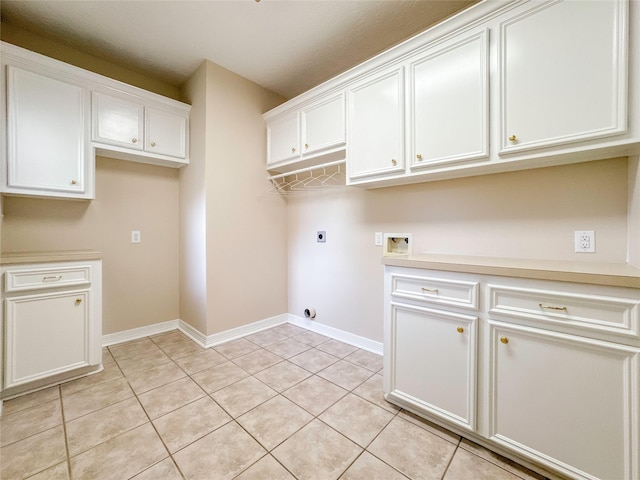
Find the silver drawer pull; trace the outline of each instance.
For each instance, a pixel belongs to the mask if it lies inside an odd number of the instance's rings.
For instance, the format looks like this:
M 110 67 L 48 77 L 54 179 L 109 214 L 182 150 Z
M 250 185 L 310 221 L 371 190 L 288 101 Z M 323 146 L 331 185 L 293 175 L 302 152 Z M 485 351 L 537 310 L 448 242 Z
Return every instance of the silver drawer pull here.
M 550 306 L 544 305 L 540 303 L 539 306 L 542 309 L 552 310 L 563 311 L 568 311 L 567 307 L 566 306 L 560 307 L 554 306 Z
M 62 279 L 62 275 L 57 275 L 59 276 L 44 276 L 42 280 L 44 282 L 56 282 Z
M 422 286 L 422 291 L 426 293 L 438 293 L 438 289 L 430 289 L 423 287 Z

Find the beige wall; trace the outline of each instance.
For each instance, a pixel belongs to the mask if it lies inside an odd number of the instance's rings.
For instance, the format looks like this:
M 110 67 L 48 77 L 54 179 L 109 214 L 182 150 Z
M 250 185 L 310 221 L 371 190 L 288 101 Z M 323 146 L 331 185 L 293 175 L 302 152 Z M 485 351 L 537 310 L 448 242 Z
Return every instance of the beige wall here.
M 92 249 L 101 251 L 103 260 L 103 335 L 179 318 L 178 303 L 178 171 L 173 169 L 98 157 L 96 173 L 96 199 L 91 202 L 13 197 L 4 197 L 4 219 L 2 231 L 2 251 Z M 141 244 L 130 244 L 131 230 L 141 230 Z
M 630 265 L 640 268 L 640 156 L 636 155 L 629 158 L 629 187 L 628 222 L 628 253 L 627 260 Z
M 266 128 L 261 114 L 281 103 L 284 99 L 241 77 L 210 62 L 205 62 L 185 87 L 185 94 L 197 107 L 192 117 L 191 134 L 191 165 L 181 173 L 182 248 L 181 253 L 181 312 L 183 319 L 203 333 L 211 335 L 284 313 L 287 308 L 286 204 L 282 198 L 263 195 L 268 187 L 264 165 L 266 146 Z M 204 311 L 202 295 L 203 273 L 206 277 L 206 303 Z M 202 105 L 207 105 L 203 116 Z
M 288 197 L 289 284 L 289 312 L 301 316 L 305 306 L 316 308 L 318 322 L 382 342 L 383 268 L 380 263 L 383 248 L 374 246 L 374 232 L 413 233 L 413 252 L 423 252 L 586 261 L 625 262 L 627 253 L 627 158 L 603 161 L 371 190 L 348 189 L 338 192 L 314 193 Z M 596 230 L 596 254 L 577 254 L 573 252 L 574 230 Z M 327 244 L 316 243 L 315 233 L 318 229 L 327 231 Z

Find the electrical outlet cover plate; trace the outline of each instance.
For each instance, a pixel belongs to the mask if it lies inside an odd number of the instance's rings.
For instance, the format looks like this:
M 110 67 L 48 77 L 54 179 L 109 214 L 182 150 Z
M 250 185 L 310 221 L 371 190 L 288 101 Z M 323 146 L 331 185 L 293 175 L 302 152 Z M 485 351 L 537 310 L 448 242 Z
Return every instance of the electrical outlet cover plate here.
M 595 253 L 595 231 L 575 231 L 575 253 Z

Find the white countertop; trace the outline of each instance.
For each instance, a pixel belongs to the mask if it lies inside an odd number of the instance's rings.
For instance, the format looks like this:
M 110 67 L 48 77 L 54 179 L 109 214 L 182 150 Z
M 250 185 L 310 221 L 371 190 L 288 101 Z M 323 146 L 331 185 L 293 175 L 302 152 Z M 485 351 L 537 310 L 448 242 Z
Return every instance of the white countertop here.
M 623 263 L 572 262 L 566 261 L 473 256 L 444 255 L 440 254 L 414 254 L 383 257 L 382 261 L 384 265 L 447 271 L 550 280 L 636 288 L 640 288 L 640 269 Z
M 43 251 L 7 252 L 0 254 L 0 265 L 10 265 L 30 263 L 38 263 L 61 262 L 77 261 L 100 260 L 102 257 L 101 253 L 93 250 L 70 250 L 66 251 Z

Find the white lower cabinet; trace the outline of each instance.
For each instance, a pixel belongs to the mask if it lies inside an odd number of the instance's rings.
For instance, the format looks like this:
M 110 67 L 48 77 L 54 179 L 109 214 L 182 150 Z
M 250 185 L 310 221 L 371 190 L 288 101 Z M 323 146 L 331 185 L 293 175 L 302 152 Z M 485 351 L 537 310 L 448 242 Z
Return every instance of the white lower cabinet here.
M 3 308 L 3 365 L 2 398 L 63 381 L 76 376 L 95 371 L 100 368 L 102 351 L 101 342 L 102 333 L 101 316 L 101 261 L 94 260 L 80 263 L 32 264 L 14 265 L 2 267 L 4 303 Z
M 394 266 L 385 266 L 385 340 L 384 389 L 387 400 L 513 459 L 538 470 L 547 477 L 586 480 L 634 480 L 640 478 L 640 289 L 440 271 Z M 452 296 L 449 285 L 457 285 L 469 294 Z
M 639 395 L 637 382 L 640 371 L 640 349 L 511 324 L 489 321 L 491 361 L 491 371 L 489 377 L 489 407 L 490 419 L 489 438 L 526 456 L 545 458 L 559 469 L 571 472 L 579 478 L 622 479 L 639 478 L 633 474 L 634 455 L 637 467 L 638 443 L 633 438 L 633 428 L 637 423 Z

